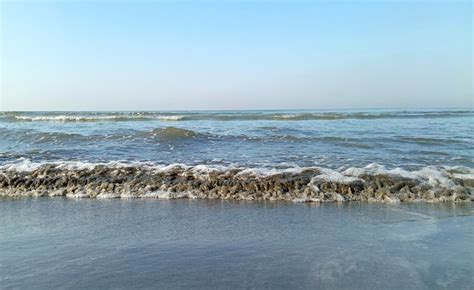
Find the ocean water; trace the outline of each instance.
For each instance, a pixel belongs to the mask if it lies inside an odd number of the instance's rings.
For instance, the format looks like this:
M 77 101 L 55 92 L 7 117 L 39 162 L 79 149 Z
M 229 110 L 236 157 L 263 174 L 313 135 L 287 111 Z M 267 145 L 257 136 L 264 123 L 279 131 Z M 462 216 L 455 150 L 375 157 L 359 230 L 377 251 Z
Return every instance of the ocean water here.
M 52 198 L 30 198 L 26 199 L 5 199 L 0 202 L 0 288 L 5 289 L 187 289 L 191 288 L 210 289 L 234 288 L 261 289 L 471 289 L 474 284 L 474 208 L 472 203 L 406 203 L 397 205 L 361 203 L 306 203 L 233 201 L 180 199 L 172 200 L 116 199 L 109 200 Z
M 0 289 L 103 288 L 133 289 L 138 288 L 232 288 L 405 289 L 471 289 L 474 284 L 474 112 L 470 110 L 368 110 L 364 111 L 203 111 L 149 112 L 0 112 Z
M 400 167 L 407 170 L 416 170 L 428 166 L 457 166 L 474 167 L 474 112 L 470 110 L 394 110 L 330 111 L 304 110 L 300 111 L 172 111 L 158 112 L 0 112 L 0 166 L 26 160 L 32 162 L 54 162 L 77 161 L 93 163 L 114 162 L 163 164 L 212 165 L 257 168 L 321 167 L 335 169 L 366 166 L 375 162 L 390 169 Z
M 474 199 L 474 112 L 469 110 L 388 110 L 346 111 L 208 111 L 144 112 L 1 112 L 0 120 L 0 196 L 54 196 L 116 198 L 144 197 L 161 198 L 212 198 L 250 200 L 333 201 L 470 201 Z

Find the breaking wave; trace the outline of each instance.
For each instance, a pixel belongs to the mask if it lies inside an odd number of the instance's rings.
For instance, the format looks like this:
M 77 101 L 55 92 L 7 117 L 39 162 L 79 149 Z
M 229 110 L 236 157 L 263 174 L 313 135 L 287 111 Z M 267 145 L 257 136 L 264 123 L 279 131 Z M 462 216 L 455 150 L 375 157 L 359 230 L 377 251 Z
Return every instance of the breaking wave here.
M 275 120 L 282 121 L 326 120 L 363 119 L 383 119 L 400 118 L 404 119 L 411 118 L 441 118 L 464 117 L 474 117 L 474 112 L 471 110 L 458 110 L 424 111 L 398 110 L 396 111 L 378 111 L 356 112 L 350 111 L 346 112 L 318 111 L 297 111 L 293 113 L 273 111 L 254 111 L 222 112 L 212 111 L 164 112 L 84 112 L 80 113 L 38 112 L 0 112 L 0 118 L 12 122 L 108 122 L 131 121 L 181 121 L 206 120 L 229 121 Z
M 63 162 L 49 163 L 36 163 L 26 159 L 20 159 L 15 162 L 0 166 L 0 196 L 63 196 L 77 198 L 192 198 L 251 200 L 279 200 L 299 202 L 337 202 L 350 201 L 389 202 L 393 203 L 421 201 L 432 202 L 467 202 L 474 201 L 474 169 L 466 167 L 439 167 L 429 166 L 413 172 L 400 168 L 388 169 L 380 164 L 371 164 L 365 167 L 354 167 L 338 170 L 316 167 L 307 168 L 295 167 L 283 169 L 231 167 L 204 165 L 190 166 L 183 164 L 158 165 L 154 164 L 113 162 L 105 163 Z
M 89 122 L 112 121 L 151 121 L 155 120 L 166 121 L 177 121 L 184 120 L 186 117 L 179 115 L 152 115 L 130 114 L 125 115 L 54 115 L 50 116 L 46 115 L 34 116 L 12 116 L 16 121 L 45 122 Z

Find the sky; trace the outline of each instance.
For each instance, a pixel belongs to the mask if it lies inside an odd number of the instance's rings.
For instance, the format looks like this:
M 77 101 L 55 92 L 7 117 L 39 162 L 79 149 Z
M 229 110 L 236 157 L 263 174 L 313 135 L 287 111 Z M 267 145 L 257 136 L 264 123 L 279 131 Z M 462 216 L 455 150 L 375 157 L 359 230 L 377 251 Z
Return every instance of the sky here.
M 162 1 L 131 2 L 117 1 L 0 1 L 1 34 L 0 69 L 0 110 L 158 110 L 221 109 L 346 109 L 371 108 L 473 108 L 473 7 L 471 1 L 259 1 L 184 2 Z

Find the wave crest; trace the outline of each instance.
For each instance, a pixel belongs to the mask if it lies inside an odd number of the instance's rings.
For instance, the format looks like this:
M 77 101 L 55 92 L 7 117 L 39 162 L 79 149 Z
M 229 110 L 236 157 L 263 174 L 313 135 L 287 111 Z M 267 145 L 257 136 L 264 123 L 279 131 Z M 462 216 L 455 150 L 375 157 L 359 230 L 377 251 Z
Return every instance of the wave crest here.
M 434 111 L 398 110 L 396 111 L 291 111 L 287 112 L 273 111 L 237 111 L 233 112 L 215 111 L 205 111 L 201 112 L 195 111 L 182 112 L 178 111 L 174 112 L 150 112 L 146 111 L 128 112 L 83 112 L 79 113 L 71 112 L 57 113 L 59 112 L 0 112 L 0 119 L 16 122 L 73 122 L 138 121 L 181 121 L 186 120 L 190 121 L 201 120 L 230 121 L 275 120 L 280 121 L 331 120 L 358 119 L 387 119 L 398 118 L 402 119 L 419 118 L 437 118 L 470 117 L 474 116 L 473 110 L 446 110 Z
M 150 136 L 154 136 L 159 137 L 163 139 L 170 139 L 191 138 L 195 138 L 197 137 L 201 134 L 192 130 L 188 129 L 173 127 L 162 127 L 160 128 L 154 129 L 150 132 L 145 133 L 145 135 Z
M 18 121 L 41 122 L 89 122 L 122 121 L 150 121 L 154 120 L 167 121 L 180 121 L 185 119 L 185 116 L 179 115 L 143 115 L 138 113 L 136 114 L 128 114 L 106 115 L 51 115 L 29 116 L 13 116 L 14 120 Z
M 182 164 L 158 165 L 143 164 L 109 163 L 102 164 L 66 162 L 54 163 L 35 163 L 25 159 L 0 167 L 0 196 L 58 196 L 104 198 L 148 198 L 196 198 L 254 200 L 277 200 L 315 202 L 364 201 L 373 202 L 399 202 L 422 201 L 432 202 L 455 201 L 469 202 L 474 200 L 474 169 L 465 167 L 426 167 L 416 171 L 409 171 L 399 168 L 389 169 L 377 164 L 371 164 L 362 168 L 349 168 L 343 171 L 324 168 L 301 168 L 297 167 L 280 170 L 273 169 L 209 166 L 205 165 L 189 166 Z

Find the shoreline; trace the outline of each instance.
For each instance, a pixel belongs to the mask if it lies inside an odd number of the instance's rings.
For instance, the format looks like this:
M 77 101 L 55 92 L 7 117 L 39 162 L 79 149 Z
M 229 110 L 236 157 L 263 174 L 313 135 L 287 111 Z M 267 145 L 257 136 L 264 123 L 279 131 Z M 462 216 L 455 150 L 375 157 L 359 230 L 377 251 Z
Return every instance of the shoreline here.
M 469 169 L 436 169 L 432 167 L 426 167 L 418 171 L 408 171 L 398 168 L 390 171 L 375 163 L 364 168 L 351 168 L 341 171 L 322 168 L 297 168 L 277 171 L 245 168 L 214 168 L 203 165 L 189 166 L 174 164 L 162 167 L 153 167 L 141 165 L 91 165 L 83 167 L 64 166 L 66 164 L 43 164 L 26 170 L 4 169 L 0 170 L 0 197 L 43 197 L 96 198 L 100 199 L 117 198 L 147 198 L 164 199 L 187 198 L 205 199 L 310 202 L 364 202 L 387 203 L 414 202 L 474 202 L 474 180 Z

